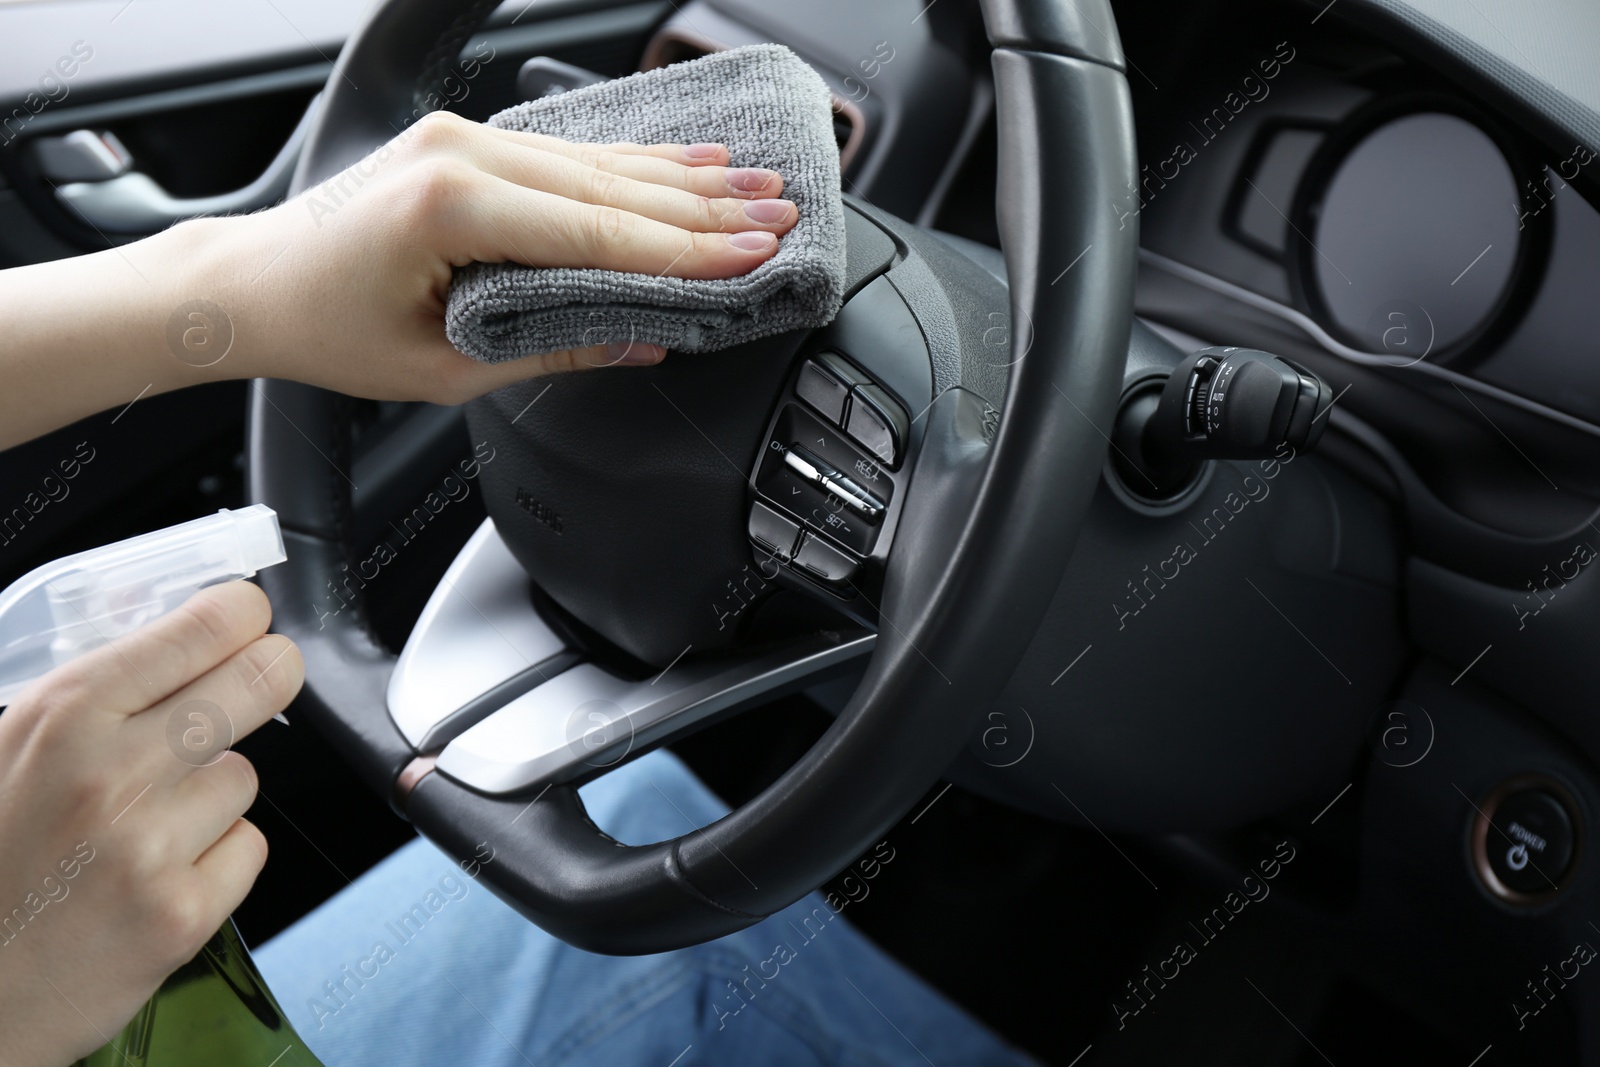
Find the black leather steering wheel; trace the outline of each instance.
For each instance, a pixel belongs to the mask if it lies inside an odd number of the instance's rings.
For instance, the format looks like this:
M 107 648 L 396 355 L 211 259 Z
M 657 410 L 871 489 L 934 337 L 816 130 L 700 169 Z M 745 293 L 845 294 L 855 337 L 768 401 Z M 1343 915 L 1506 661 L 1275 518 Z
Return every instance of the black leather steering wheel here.
M 293 382 L 258 381 L 250 404 L 250 491 L 280 513 L 290 561 L 261 575 L 281 630 L 300 644 L 308 667 L 303 709 L 364 777 L 425 835 L 460 859 L 494 851 L 479 877 L 545 930 L 588 950 L 624 954 L 660 951 L 720 937 L 754 923 L 814 890 L 877 841 L 935 783 L 970 735 L 982 702 L 1002 689 L 1053 595 L 1099 478 L 1119 393 L 1132 316 L 1138 228 L 1119 210 L 1136 178 L 1131 104 L 1108 0 L 983 0 L 998 104 L 1000 157 L 998 210 L 1011 290 L 931 237 L 855 203 L 856 229 L 887 251 L 853 283 L 860 300 L 900 298 L 920 327 L 930 391 L 899 475 L 894 542 L 866 562 L 872 576 L 815 596 L 877 626 L 877 641 L 856 692 L 821 741 L 765 791 L 710 827 L 653 846 L 619 846 L 586 818 L 571 773 L 499 793 L 467 785 L 434 765 L 395 725 L 384 700 L 396 657 L 373 636 L 359 602 L 329 618 L 315 608 L 351 559 L 350 402 Z M 574 419 L 564 424 L 556 403 L 543 423 L 499 418 L 534 394 L 516 387 L 472 406 L 473 432 L 539 436 L 540 461 L 583 456 L 595 437 L 635 433 L 623 412 L 608 426 L 581 403 L 625 378 L 680 398 L 718 387 L 720 407 L 693 413 L 733 463 L 685 461 L 680 485 L 669 467 L 652 472 L 663 501 L 689 493 L 711 518 L 708 553 L 733 547 L 753 559 L 745 531 L 752 468 L 765 452 L 775 393 L 813 344 L 792 335 L 745 348 L 747 374 L 727 375 L 715 356 L 670 358 L 658 368 L 580 375 Z M 301 190 L 355 162 L 425 109 L 469 36 L 499 1 L 385 0 L 372 6 L 332 73 L 294 184 Z M 558 565 L 567 582 L 556 606 L 609 646 L 661 667 L 660 643 L 620 622 L 614 604 L 585 602 L 571 575 L 609 566 L 597 546 L 589 559 L 567 538 Z M 484 476 L 490 514 L 505 525 L 520 515 L 514 478 Z M 511 546 L 537 582 L 555 569 L 526 537 Z M 602 526 L 608 504 L 592 499 L 570 505 Z M 1010 330 L 996 359 L 994 315 L 1031 328 Z M 655 500 L 641 499 L 632 522 L 649 527 Z

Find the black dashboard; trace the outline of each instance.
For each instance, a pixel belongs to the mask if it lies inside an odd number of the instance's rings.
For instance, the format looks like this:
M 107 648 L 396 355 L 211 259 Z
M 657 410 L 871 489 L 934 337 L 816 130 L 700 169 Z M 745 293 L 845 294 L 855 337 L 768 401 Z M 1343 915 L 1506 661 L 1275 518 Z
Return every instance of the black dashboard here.
M 1343 389 L 1336 423 L 1350 431 L 1328 446 L 1398 507 L 1408 555 L 1408 635 L 1418 646 L 1462 667 L 1493 645 L 1475 669 L 1483 681 L 1559 722 L 1587 745 L 1589 697 L 1600 685 L 1580 659 L 1551 660 L 1593 622 L 1590 585 L 1568 560 L 1594 552 L 1600 378 L 1589 311 L 1600 275 L 1594 144 L 1507 103 L 1498 87 L 1394 32 L 1379 34 L 1366 24 L 1315 23 L 1293 5 L 1236 5 L 1223 33 L 1190 12 L 1210 60 L 1195 70 L 1140 63 L 1162 86 L 1133 77 L 1145 159 L 1189 158 L 1178 175 L 1152 168 L 1140 218 L 1144 265 L 1139 303 L 1142 314 L 1201 339 L 1255 344 L 1304 359 Z M 1548 606 L 1538 638 L 1527 639 L 1529 612 Z M 1132 55 L 1146 22 L 1122 26 Z M 1262 61 L 1281 64 L 1270 81 Z

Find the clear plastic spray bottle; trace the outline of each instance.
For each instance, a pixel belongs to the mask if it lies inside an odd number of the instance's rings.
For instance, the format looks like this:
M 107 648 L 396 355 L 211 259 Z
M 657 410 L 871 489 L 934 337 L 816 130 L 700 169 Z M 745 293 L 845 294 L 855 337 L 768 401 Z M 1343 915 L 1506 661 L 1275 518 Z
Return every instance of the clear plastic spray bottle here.
M 0 706 L 9 703 L 33 680 L 84 653 L 112 641 L 173 610 L 203 587 L 248 577 L 287 558 L 275 512 L 262 504 L 217 514 L 57 560 L 31 572 L 0 593 Z M 193 959 L 174 972 L 111 1043 L 78 1062 L 77 1067 L 220 1067 L 323 1067 L 289 1024 L 252 961 L 230 918 Z

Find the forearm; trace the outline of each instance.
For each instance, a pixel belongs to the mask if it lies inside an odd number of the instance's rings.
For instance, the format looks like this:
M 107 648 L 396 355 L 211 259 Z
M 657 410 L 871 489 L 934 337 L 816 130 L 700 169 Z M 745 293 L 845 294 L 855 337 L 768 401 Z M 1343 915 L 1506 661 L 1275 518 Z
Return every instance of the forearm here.
M 221 282 L 207 258 L 214 229 L 238 221 L 225 219 L 186 224 L 140 242 L 84 256 L 0 272 L 0 450 L 23 442 L 92 414 L 187 385 L 237 376 L 226 359 L 210 366 L 206 346 L 224 337 L 228 324 L 211 324 L 219 332 L 207 340 L 201 320 L 187 321 L 176 346 L 168 343 L 169 322 L 185 303 L 206 297 L 211 286 Z M 183 347 L 184 332 L 198 351 Z

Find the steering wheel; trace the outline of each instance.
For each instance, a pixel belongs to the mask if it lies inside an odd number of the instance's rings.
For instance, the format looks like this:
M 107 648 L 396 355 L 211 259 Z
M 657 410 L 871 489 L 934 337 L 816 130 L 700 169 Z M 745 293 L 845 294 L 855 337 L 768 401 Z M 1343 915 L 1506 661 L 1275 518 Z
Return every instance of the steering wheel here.
M 834 326 L 644 368 L 546 379 L 503 390 L 469 406 L 469 426 L 495 457 L 479 474 L 491 520 L 472 541 L 419 623 L 448 647 L 395 656 L 372 634 L 352 571 L 351 400 L 293 382 L 258 381 L 250 404 L 250 494 L 279 511 L 290 560 L 262 574 L 281 631 L 301 645 L 307 666 L 303 711 L 396 810 L 541 928 L 589 951 L 628 955 L 666 950 L 729 935 L 796 901 L 870 849 L 939 778 L 971 734 L 984 701 L 1001 691 L 1051 600 L 1100 476 L 1122 379 L 1132 318 L 1138 228 L 1121 209 L 1136 178 L 1131 103 L 1109 0 L 983 0 L 999 114 L 999 220 L 1010 288 L 932 235 L 850 199 L 850 297 Z M 805 687 L 842 666 L 865 667 L 855 691 L 822 738 L 770 787 L 714 824 L 657 845 L 621 846 L 587 819 L 576 785 L 772 693 Z M 332 72 L 294 182 L 302 190 L 362 158 L 431 104 L 469 36 L 499 1 L 388 0 L 372 5 Z M 498 611 L 470 597 L 506 601 L 530 635 L 526 669 L 456 682 L 457 690 L 406 688 L 430 661 L 478 655 L 471 638 L 445 631 Z M 602 705 L 617 737 L 570 729 Z M 775 498 L 804 489 L 827 503 L 807 513 Z M 319 608 L 332 588 L 353 601 L 337 614 Z M 718 609 L 714 596 L 742 586 L 753 593 Z M 452 591 L 474 609 L 450 613 Z

